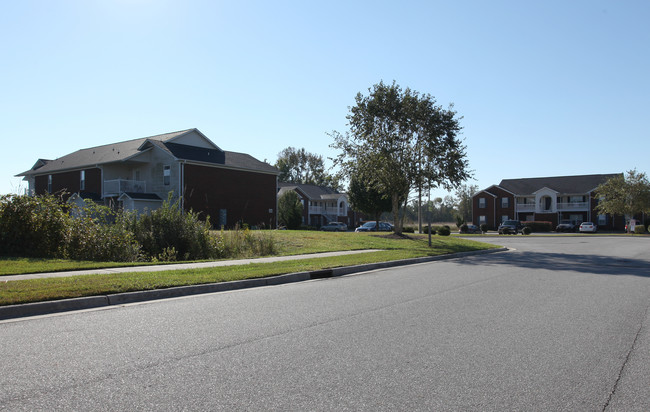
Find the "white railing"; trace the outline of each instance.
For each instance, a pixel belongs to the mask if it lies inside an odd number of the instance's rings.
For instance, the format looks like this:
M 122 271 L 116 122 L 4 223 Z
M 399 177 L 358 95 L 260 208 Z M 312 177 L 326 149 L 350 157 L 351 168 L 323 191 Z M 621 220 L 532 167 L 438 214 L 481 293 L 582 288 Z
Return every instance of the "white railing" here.
M 338 216 L 343 216 L 342 212 L 344 211 L 334 206 L 330 207 L 310 206 L 309 209 L 309 214 L 331 215 Z
M 570 202 L 568 203 L 558 203 L 557 206 L 558 210 L 562 211 L 581 210 L 587 210 L 589 206 L 589 202 Z
M 139 193 L 146 193 L 146 182 L 144 181 L 129 180 L 123 179 L 116 179 L 112 180 L 104 181 L 104 188 L 103 192 L 105 197 L 116 196 L 126 192 Z

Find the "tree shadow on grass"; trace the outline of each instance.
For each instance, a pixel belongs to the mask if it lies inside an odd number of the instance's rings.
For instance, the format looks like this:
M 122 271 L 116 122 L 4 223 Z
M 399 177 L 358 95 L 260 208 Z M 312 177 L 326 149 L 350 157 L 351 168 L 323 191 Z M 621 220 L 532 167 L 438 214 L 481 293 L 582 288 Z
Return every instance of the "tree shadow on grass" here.
M 511 251 L 512 252 L 497 253 L 460 260 L 460 264 L 488 266 L 510 266 L 520 268 L 540 269 L 564 271 L 572 271 L 580 273 L 603 275 L 650 277 L 650 261 L 642 259 L 628 258 L 620 258 L 609 256 L 535 252 Z

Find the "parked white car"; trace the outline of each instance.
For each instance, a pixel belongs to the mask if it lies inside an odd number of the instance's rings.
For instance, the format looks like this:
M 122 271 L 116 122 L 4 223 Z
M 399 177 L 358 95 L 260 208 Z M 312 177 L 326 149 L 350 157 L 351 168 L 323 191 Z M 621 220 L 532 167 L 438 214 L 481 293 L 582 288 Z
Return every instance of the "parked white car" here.
M 597 233 L 597 225 L 591 222 L 584 222 L 580 224 L 579 228 L 579 232 Z

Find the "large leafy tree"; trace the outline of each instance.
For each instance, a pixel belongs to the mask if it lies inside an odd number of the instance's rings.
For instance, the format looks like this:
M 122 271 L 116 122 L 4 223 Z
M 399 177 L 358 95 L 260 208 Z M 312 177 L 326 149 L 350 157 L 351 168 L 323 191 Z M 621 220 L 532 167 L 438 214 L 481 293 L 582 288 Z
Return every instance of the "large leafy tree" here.
M 322 156 L 308 152 L 303 148 L 299 149 L 292 147 L 287 147 L 278 154 L 278 158 L 275 165 L 280 171 L 278 178 L 280 182 L 303 184 L 311 184 L 319 186 L 326 186 L 335 189 L 339 189 L 339 179 L 336 175 L 332 175 L 327 172 L 325 166 L 324 161 Z
M 376 190 L 390 197 L 396 233 L 401 234 L 403 225 L 400 209 L 408 200 L 408 195 L 415 189 L 424 190 L 440 187 L 450 190 L 470 177 L 464 146 L 458 136 L 462 129 L 452 105 L 448 110 L 436 105 L 436 101 L 430 94 L 421 94 L 410 89 L 403 89 L 394 82 L 390 86 L 381 82 L 369 89 L 369 95 L 356 94 L 356 106 L 351 107 L 347 116 L 349 129 L 345 134 L 334 131 L 331 135 L 334 139 L 333 147 L 341 151 L 335 162 L 347 176 L 356 176 L 372 185 Z
M 391 199 L 375 189 L 372 184 L 368 184 L 354 176 L 350 180 L 349 188 L 347 192 L 351 207 L 355 210 L 372 217 L 378 222 L 381 214 L 391 210 Z
M 636 171 L 636 169 L 628 171 L 625 177 L 621 174 L 611 178 L 596 188 L 594 192 L 599 199 L 596 211 L 601 214 L 622 215 L 633 216 L 640 213 L 650 213 L 650 183 L 645 173 Z
M 455 201 L 458 213 L 462 220 L 466 222 L 471 222 L 472 216 L 472 197 L 477 193 L 479 189 L 477 185 L 469 185 L 463 184 L 458 187 L 455 192 L 456 197 Z
M 291 190 L 281 194 L 278 200 L 278 219 L 280 224 L 286 226 L 287 229 L 299 229 L 302 222 L 303 206 L 296 192 Z

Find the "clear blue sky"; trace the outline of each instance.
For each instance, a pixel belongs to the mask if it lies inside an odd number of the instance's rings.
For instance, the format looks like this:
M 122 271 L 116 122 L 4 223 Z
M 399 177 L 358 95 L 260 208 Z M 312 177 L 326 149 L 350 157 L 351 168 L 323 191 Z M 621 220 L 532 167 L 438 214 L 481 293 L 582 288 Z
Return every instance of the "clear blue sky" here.
M 98 0 L 0 0 L 0 113 L 3 155 L 0 164 L 0 195 L 26 187 L 14 175 L 29 169 L 38 158 L 55 158 L 82 148 L 196 127 L 224 150 L 245 152 L 274 164 L 281 149 L 291 146 L 333 158 L 329 130 L 346 131 L 346 115 L 356 95 L 382 80 L 433 95 L 443 107 L 452 102 L 461 117 L 468 157 L 476 179 L 469 182 L 483 188 L 507 178 L 624 172 L 634 168 L 647 173 L 650 154 L 650 1 L 376 1 L 288 1 Z

